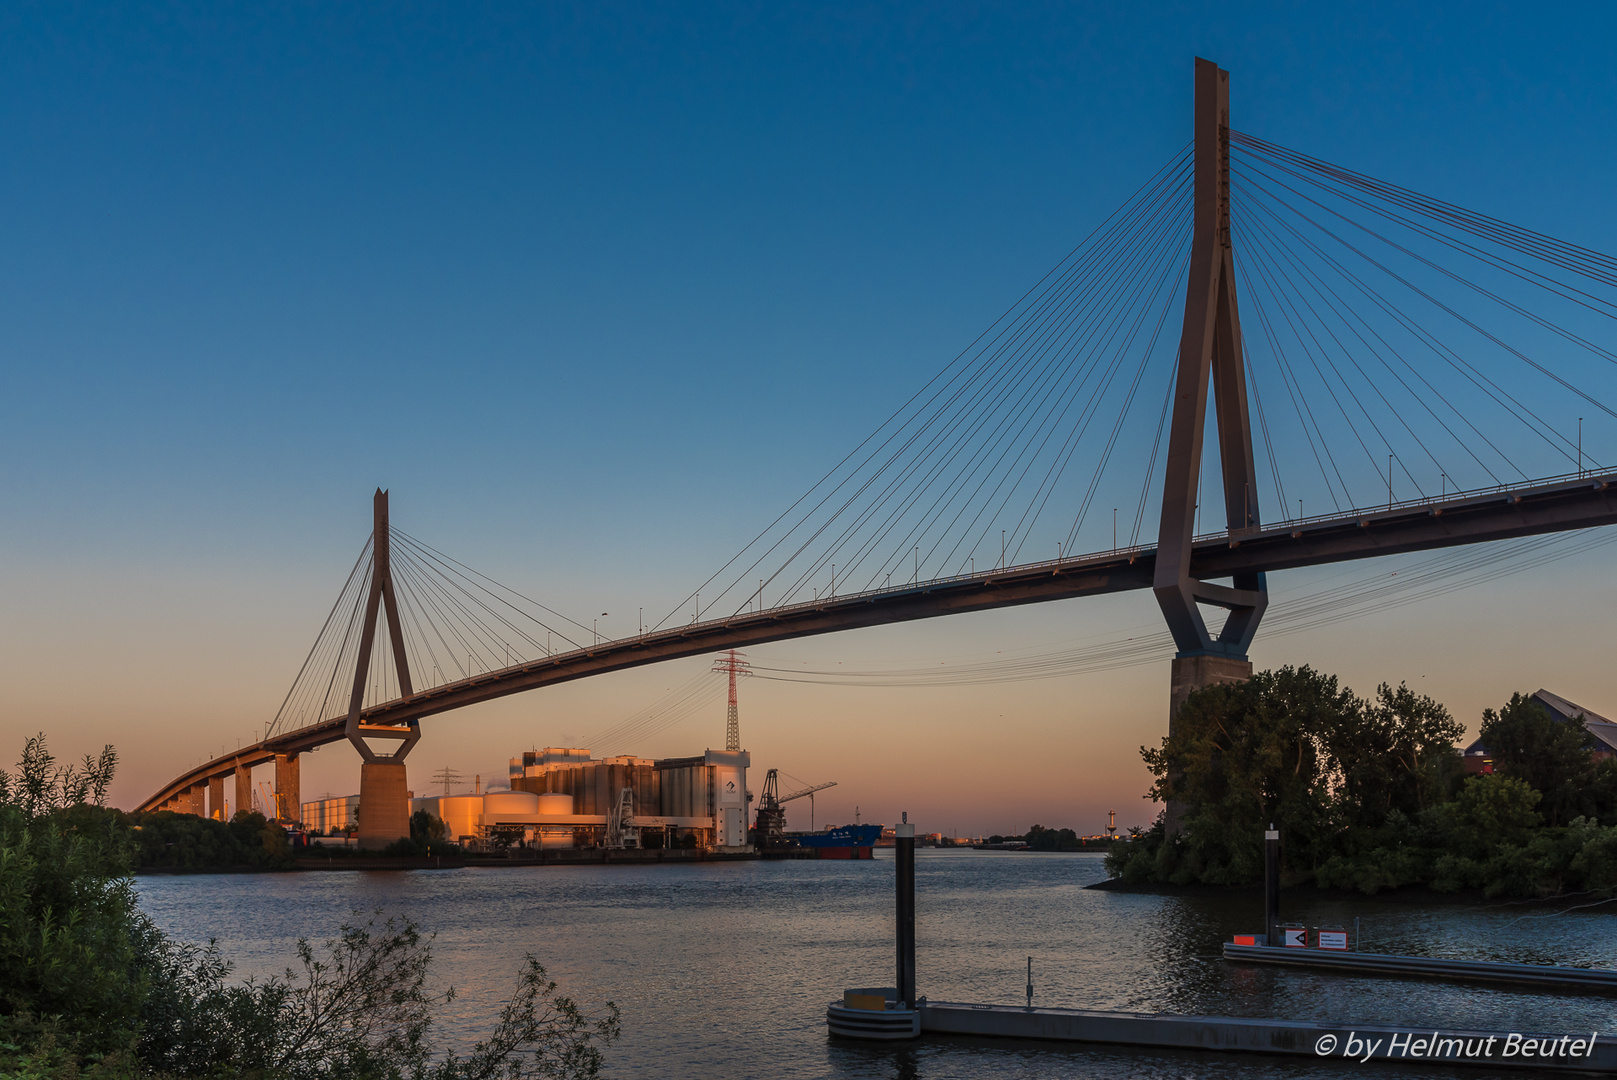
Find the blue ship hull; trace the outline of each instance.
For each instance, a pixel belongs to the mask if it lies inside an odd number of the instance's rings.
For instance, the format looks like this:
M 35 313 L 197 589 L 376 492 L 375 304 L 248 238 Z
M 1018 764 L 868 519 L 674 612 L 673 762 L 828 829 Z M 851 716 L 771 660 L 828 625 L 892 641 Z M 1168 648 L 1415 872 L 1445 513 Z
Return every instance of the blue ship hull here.
M 848 825 L 823 832 L 788 838 L 790 842 L 799 846 L 817 848 L 871 848 L 880 838 L 882 829 L 881 825 Z

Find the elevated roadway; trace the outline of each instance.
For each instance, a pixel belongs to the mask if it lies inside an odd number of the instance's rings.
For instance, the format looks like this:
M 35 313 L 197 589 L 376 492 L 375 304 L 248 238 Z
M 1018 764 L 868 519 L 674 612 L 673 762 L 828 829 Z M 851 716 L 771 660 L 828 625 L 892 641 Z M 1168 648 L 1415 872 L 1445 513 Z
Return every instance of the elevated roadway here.
M 660 630 L 520 663 L 369 707 L 360 714 L 360 726 L 386 733 L 438 714 L 554 684 L 665 661 L 790 639 L 1005 607 L 1152 588 L 1157 548 L 1152 544 L 842 595 Z M 1191 575 L 1208 580 L 1617 524 L 1617 472 L 1601 472 L 1391 504 L 1382 508 L 1321 516 L 1198 537 L 1192 546 Z M 141 811 L 160 809 L 234 772 L 345 739 L 346 716 L 339 716 L 262 741 L 186 770 L 138 806 Z

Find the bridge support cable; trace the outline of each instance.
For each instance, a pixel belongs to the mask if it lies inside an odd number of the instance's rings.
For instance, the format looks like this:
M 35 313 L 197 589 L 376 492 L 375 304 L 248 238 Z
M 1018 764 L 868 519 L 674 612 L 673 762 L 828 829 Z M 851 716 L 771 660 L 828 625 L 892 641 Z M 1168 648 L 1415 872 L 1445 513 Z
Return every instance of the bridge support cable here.
M 862 560 L 889 540 L 889 552 L 864 582 L 870 588 L 915 546 L 918 567 L 958 562 L 956 573 L 967 565 L 960 545 L 978 529 L 972 548 L 979 547 L 991 523 L 982 520 L 1014 474 L 1018 458 L 1025 459 L 1024 476 L 1038 450 L 1086 386 L 1093 386 L 1081 423 L 1092 416 L 1100 395 L 1119 369 L 1116 355 L 1103 369 L 1101 362 L 1112 350 L 1119 329 L 1151 284 L 1151 262 L 1160 261 L 1174 241 L 1171 220 L 1163 218 L 1153 225 L 1145 250 L 1152 256 L 1112 273 L 1121 254 L 1113 253 L 1097 295 L 1081 323 L 1065 310 L 1052 330 L 1051 319 L 1028 323 L 1029 333 L 1006 343 L 1010 358 L 1030 362 L 987 373 L 999 382 L 984 380 L 980 391 L 951 403 L 953 410 L 935 425 L 940 439 L 911 439 L 903 449 L 916 453 L 862 509 L 848 503 L 827 521 L 828 526 L 846 514 L 853 519 L 816 554 L 803 560 L 807 565 L 781 595 L 780 602 L 791 602 L 841 554 L 844 581 L 856 574 Z M 824 530 L 811 533 L 793 556 L 803 556 Z M 893 532 L 907 523 L 910 530 L 891 545 Z M 1020 542 L 1013 529 L 1004 546 L 1008 551 Z M 884 509 L 887 517 L 868 529 Z M 854 494 L 868 495 L 870 484 Z M 958 529 L 967 512 L 974 516 Z M 943 521 L 952 506 L 954 517 Z
M 1329 290 L 1321 269 L 1329 270 L 1368 301 L 1373 309 L 1389 317 L 1390 324 L 1379 328 L 1358 308 L 1344 300 L 1339 306 L 1416 380 L 1432 398 L 1436 399 L 1483 445 L 1509 469 L 1524 480 L 1529 477 L 1478 424 L 1472 410 L 1455 403 L 1453 391 L 1446 395 L 1433 381 L 1434 375 L 1422 371 L 1408 358 L 1409 346 L 1401 350 L 1390 341 L 1398 329 L 1410 334 L 1415 351 L 1429 350 L 1480 389 L 1489 400 L 1509 412 L 1509 403 L 1496 385 L 1467 366 L 1463 357 L 1448 349 L 1387 300 L 1385 296 L 1301 234 L 1268 207 L 1253 205 L 1267 221 L 1248 218 L 1246 225 L 1272 235 L 1271 223 L 1291 233 L 1320 262 L 1320 267 L 1307 266 L 1308 275 Z M 1439 425 L 1494 484 L 1503 482 L 1486 460 L 1454 427 L 1439 419 Z M 1413 399 L 1432 410 L 1426 397 L 1394 372 L 1394 377 Z M 1284 356 L 1276 343 L 1273 356 L 1285 371 Z M 1458 473 L 1450 477 L 1457 484 L 1463 484 Z M 1276 239 L 1273 246 L 1284 247 L 1283 242 Z
M 1556 446 L 1556 433 L 1544 426 L 1543 420 L 1526 407 L 1513 395 L 1471 361 L 1458 349 L 1446 343 L 1436 334 L 1403 311 L 1382 292 L 1348 270 L 1338 261 L 1322 254 L 1318 246 L 1302 235 L 1293 223 L 1282 218 L 1270 207 L 1261 207 L 1262 211 L 1281 228 L 1299 239 L 1307 250 L 1322 258 L 1349 283 L 1369 298 L 1374 306 L 1392 318 L 1395 325 L 1411 334 L 1416 341 L 1430 349 L 1485 394 L 1492 403 L 1552 448 Z M 1370 263 L 1372 267 L 1391 276 L 1396 284 L 1410 288 L 1420 297 L 1430 299 L 1428 295 L 1353 245 L 1345 244 L 1350 252 Z M 1510 467 L 1525 479 L 1529 474 L 1502 452 L 1493 440 L 1484 438 L 1488 446 Z M 1423 377 L 1422 381 L 1446 404 L 1448 399 Z M 1476 425 L 1465 413 L 1450 405 L 1476 431 Z M 1329 230 L 1321 230 L 1332 239 L 1340 242 L 1341 238 Z M 1280 204 L 1290 208 L 1284 200 L 1276 199 Z
M 700 713 L 709 712 L 726 693 L 726 680 L 708 666 L 682 683 L 671 688 L 648 705 L 636 710 L 623 720 L 589 734 L 582 743 L 601 756 L 611 756 L 643 745 L 647 741 Z
M 1379 334 L 1374 326 L 1354 313 L 1352 307 L 1310 266 L 1286 251 L 1266 222 L 1259 220 L 1254 227 L 1264 240 L 1256 242 L 1267 251 L 1281 251 L 1293 275 L 1308 285 L 1311 291 L 1369 355 L 1373 357 L 1397 384 L 1458 447 L 1497 484 L 1500 478 L 1421 392 L 1416 391 L 1402 372 L 1386 358 L 1390 354 L 1439 401 L 1463 423 L 1475 430 L 1475 425 L 1461 413 Z M 1395 413 L 1410 436 L 1415 439 L 1432 464 L 1448 475 L 1447 467 L 1397 410 L 1382 389 L 1377 379 L 1372 379 L 1353 356 L 1352 349 L 1338 340 L 1339 347 L 1384 404 Z M 1489 447 L 1504 460 L 1508 461 L 1481 432 L 1476 432 Z M 1411 480 L 1419 490 L 1421 486 L 1411 475 Z M 1235 202 L 1241 206 L 1239 194 Z
M 1496 461 L 1521 478 L 1598 471 L 1617 437 L 1617 387 L 1612 372 L 1617 349 L 1617 259 L 1392 185 L 1238 132 L 1232 132 L 1234 192 L 1247 251 L 1259 255 L 1270 283 L 1256 303 L 1289 305 L 1303 333 L 1318 336 L 1321 348 L 1342 362 L 1316 385 L 1352 394 L 1392 460 L 1370 462 L 1384 493 L 1389 487 L 1384 464 L 1399 471 L 1398 484 L 1441 493 L 1501 481 Z M 1463 460 L 1447 460 L 1400 402 L 1414 402 L 1439 441 L 1461 447 Z M 1504 445 L 1511 429 L 1526 437 Z M 1353 437 L 1348 417 L 1337 431 Z M 1382 416 L 1393 422 L 1397 432 L 1380 426 Z M 1285 362 L 1271 342 L 1277 366 Z
M 722 609 L 737 614 L 832 592 L 831 567 L 836 566 L 837 593 L 985 569 L 1029 540 L 1037 518 L 1025 509 L 1043 495 L 1034 478 L 1057 479 L 1048 464 L 1097 390 L 1101 412 L 1122 401 L 1130 381 L 1116 378 L 1139 361 L 1122 356 L 1138 317 L 1140 298 L 1149 297 L 1165 261 L 1180 251 L 1188 197 L 1189 157 L 1181 153 L 983 335 L 707 581 L 656 626 L 679 625 L 697 613 Z M 992 534 L 1004 523 L 1004 544 Z
M 311 651 L 311 658 L 300 671 L 281 709 L 264 736 L 269 738 L 342 713 L 345 692 L 344 673 L 351 673 L 357 655 L 360 623 L 371 575 L 370 550 L 367 541 L 362 571 L 339 598 L 337 610 L 347 614 L 341 622 L 328 622 Z
M 1379 480 L 1388 480 L 1381 472 L 1378 456 L 1367 444 L 1354 415 L 1343 402 L 1343 394 L 1367 422 L 1385 450 L 1391 455 L 1394 451 L 1354 388 L 1333 359 L 1320 337 L 1318 312 L 1304 299 L 1296 296 L 1282 270 L 1276 266 L 1276 257 L 1265 249 L 1261 239 L 1255 237 L 1250 245 L 1245 246 L 1260 280 L 1280 310 L 1280 317 L 1300 353 L 1305 357 L 1348 432 Z M 1362 505 L 1373 500 L 1363 498 L 1356 502 L 1325 439 L 1323 428 L 1318 427 L 1316 422 L 1316 429 L 1326 447 L 1349 505 Z M 1262 306 L 1260 292 L 1253 295 L 1254 306 Z M 1272 316 L 1265 319 L 1266 324 L 1275 324 Z M 1327 328 L 1324 332 L 1327 337 L 1334 337 Z

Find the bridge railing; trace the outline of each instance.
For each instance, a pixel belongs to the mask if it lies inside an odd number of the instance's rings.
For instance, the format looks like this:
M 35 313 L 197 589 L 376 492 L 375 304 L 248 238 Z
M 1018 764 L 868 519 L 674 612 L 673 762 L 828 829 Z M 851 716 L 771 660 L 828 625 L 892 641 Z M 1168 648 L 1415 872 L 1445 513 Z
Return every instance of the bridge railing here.
M 1241 529 L 1224 530 L 1196 535 L 1194 542 L 1254 536 L 1268 532 L 1358 521 L 1368 516 L 1465 502 L 1542 488 L 1552 488 L 1585 481 L 1613 482 L 1617 474 L 1601 468 L 1586 468 L 1576 472 L 1525 481 L 1505 483 L 1401 500 L 1321 514 L 1286 518 Z

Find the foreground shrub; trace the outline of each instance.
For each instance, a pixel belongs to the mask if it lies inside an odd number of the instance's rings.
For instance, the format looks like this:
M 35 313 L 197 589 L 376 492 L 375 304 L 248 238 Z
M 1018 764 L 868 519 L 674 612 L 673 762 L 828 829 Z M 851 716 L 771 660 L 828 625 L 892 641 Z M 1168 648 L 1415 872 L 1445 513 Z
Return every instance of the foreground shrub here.
M 432 1042 L 433 1015 L 453 998 L 453 990 L 430 990 L 431 942 L 412 921 L 377 917 L 349 922 L 320 947 L 298 941 L 298 967 L 277 978 L 231 982 L 229 962 L 214 948 L 173 942 L 139 911 L 129 875 L 136 839 L 125 817 L 101 805 L 117 759 L 110 747 L 81 767 L 56 765 L 41 736 L 28 740 L 17 775 L 0 772 L 0 1076 L 95 1080 L 238 1076 L 269 1080 L 511 1080 L 595 1077 L 620 1029 L 619 1010 L 610 1002 L 593 1018 L 557 989 L 535 957 L 528 956 L 493 1033 L 464 1056 L 443 1051 Z M 262 826 L 241 815 L 228 826 L 251 839 Z

